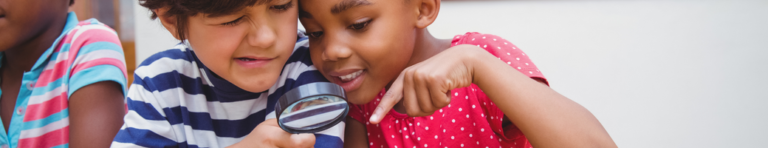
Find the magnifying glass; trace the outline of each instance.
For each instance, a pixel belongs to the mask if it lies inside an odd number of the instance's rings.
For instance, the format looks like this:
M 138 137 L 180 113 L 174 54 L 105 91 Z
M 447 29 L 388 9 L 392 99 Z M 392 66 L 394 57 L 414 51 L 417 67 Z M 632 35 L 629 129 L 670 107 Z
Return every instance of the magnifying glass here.
M 343 120 L 349 111 L 349 107 L 347 102 L 345 93 L 343 88 L 333 83 L 325 82 L 316 82 L 303 85 L 288 91 L 278 101 L 275 110 L 279 126 L 287 132 L 296 134 L 301 133 L 313 133 L 325 130 L 336 125 Z

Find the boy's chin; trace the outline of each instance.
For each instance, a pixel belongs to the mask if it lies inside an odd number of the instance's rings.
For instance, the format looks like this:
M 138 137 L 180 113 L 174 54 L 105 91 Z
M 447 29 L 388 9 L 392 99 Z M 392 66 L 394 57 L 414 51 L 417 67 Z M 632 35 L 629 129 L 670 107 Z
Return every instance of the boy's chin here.
M 272 87 L 276 82 L 278 78 L 279 77 L 274 77 L 276 78 L 268 79 L 264 79 L 253 81 L 230 81 L 238 87 L 246 91 L 254 93 L 257 93 L 266 91 Z M 239 82 L 241 83 L 236 83 Z
M 258 93 L 267 91 L 270 87 L 271 89 L 271 85 L 268 87 L 256 86 L 252 87 L 244 86 L 246 87 L 241 86 L 237 86 L 244 90 L 252 93 Z

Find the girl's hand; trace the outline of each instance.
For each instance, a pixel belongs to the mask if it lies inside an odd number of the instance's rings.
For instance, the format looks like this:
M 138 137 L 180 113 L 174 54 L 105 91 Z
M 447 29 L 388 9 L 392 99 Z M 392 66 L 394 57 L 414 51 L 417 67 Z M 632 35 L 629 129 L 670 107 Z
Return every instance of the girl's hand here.
M 450 104 L 450 90 L 457 88 L 470 86 L 473 82 L 474 71 L 472 65 L 476 59 L 497 59 L 495 57 L 483 49 L 472 45 L 460 45 L 449 48 L 434 56 L 426 60 L 406 68 L 393 83 L 383 98 L 371 117 L 370 122 L 377 125 L 394 105 L 404 98 L 403 104 L 409 116 L 427 116 L 432 114 L 437 110 Z
M 277 123 L 277 120 L 275 118 L 266 120 L 260 124 L 250 133 L 244 138 L 239 142 L 235 144 L 227 147 L 230 148 L 312 148 L 315 143 L 315 138 L 314 134 L 294 134 L 288 133 L 281 129 Z

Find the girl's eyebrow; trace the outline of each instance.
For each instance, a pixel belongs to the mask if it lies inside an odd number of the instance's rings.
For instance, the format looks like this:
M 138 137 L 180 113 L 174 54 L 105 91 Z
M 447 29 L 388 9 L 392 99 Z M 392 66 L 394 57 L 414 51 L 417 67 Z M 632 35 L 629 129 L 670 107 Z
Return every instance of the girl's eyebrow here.
M 369 1 L 365 0 L 344 0 L 333 7 L 332 6 L 331 13 L 333 14 L 337 14 L 354 7 L 365 5 L 369 5 L 371 4 Z

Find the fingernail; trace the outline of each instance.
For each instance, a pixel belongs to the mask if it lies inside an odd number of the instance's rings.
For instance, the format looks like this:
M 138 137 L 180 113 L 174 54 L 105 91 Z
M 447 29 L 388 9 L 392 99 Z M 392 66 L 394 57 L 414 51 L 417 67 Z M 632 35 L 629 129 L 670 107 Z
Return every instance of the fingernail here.
M 378 120 L 378 115 L 374 113 L 374 116 L 373 114 L 369 120 L 371 122 L 376 122 L 374 121 Z

